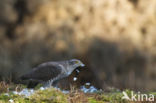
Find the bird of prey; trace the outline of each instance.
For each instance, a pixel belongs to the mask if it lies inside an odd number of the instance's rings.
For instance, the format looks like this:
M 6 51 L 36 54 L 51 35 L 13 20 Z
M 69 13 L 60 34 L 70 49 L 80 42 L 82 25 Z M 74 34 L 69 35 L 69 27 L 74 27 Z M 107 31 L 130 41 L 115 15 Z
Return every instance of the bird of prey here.
M 69 76 L 74 70 L 75 69 L 80 66 L 82 67 L 85 66 L 80 60 L 76 59 L 72 59 L 70 60 L 62 61 L 52 62 L 54 61 L 48 62 L 43 63 L 38 66 L 34 68 L 29 72 L 25 74 L 22 76 L 21 77 L 22 80 L 31 80 L 29 81 L 36 83 L 34 84 L 35 86 L 39 83 L 42 83 L 45 87 L 49 87 L 49 86 L 53 85 L 54 82 L 59 81 L 59 80 Z

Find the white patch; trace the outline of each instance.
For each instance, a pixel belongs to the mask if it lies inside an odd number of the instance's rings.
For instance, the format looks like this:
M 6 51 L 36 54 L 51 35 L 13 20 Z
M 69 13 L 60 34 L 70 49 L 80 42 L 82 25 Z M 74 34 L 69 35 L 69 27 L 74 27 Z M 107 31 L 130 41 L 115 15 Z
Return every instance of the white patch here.
M 84 84 L 88 86 L 92 83 L 87 82 L 89 83 L 86 83 Z
M 19 93 L 17 91 L 13 91 L 13 94 L 17 95 Z
M 45 88 L 44 87 L 40 87 L 40 90 L 45 90 Z
M 14 100 L 12 99 L 9 100 L 10 103 L 14 103 Z
M 5 96 L 9 96 L 9 94 L 7 93 L 4 94 Z
M 33 89 L 27 90 L 29 89 L 23 89 L 20 93 L 19 91 L 19 95 L 25 95 L 27 97 L 34 93 L 34 90 Z
M 98 91 L 97 88 L 93 87 L 95 86 L 89 86 L 91 87 L 87 88 L 84 86 L 82 86 L 81 88 L 81 92 L 82 91 L 85 93 L 93 93 Z
M 68 77 L 71 73 L 72 72 L 67 72 Z
M 78 74 L 80 72 L 77 68 L 76 71 Z
M 30 90 L 26 88 L 24 89 L 23 90 L 19 92 L 15 91 L 13 91 L 14 94 L 19 95 L 23 95 L 27 97 L 33 94 L 34 92 L 33 88 L 32 90 L 31 88 Z
M 67 94 L 70 92 L 67 90 L 62 90 L 62 93 Z
M 76 81 L 78 79 L 75 77 L 74 76 L 73 81 Z

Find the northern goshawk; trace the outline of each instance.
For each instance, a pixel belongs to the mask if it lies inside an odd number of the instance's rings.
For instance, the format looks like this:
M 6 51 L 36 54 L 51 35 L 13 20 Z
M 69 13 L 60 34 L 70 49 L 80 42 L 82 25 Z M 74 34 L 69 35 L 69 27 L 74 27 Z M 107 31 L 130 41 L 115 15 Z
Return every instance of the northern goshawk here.
M 36 86 L 39 82 L 40 83 L 44 84 L 44 86 L 51 86 L 54 82 L 58 81 L 63 78 L 68 77 L 74 70 L 75 69 L 80 66 L 82 67 L 85 66 L 80 60 L 76 59 L 72 59 L 70 60 L 63 61 L 51 62 L 47 62 L 43 63 L 38 66 L 34 68 L 29 72 L 22 76 L 21 77 L 22 80 L 30 80 L 32 82 L 37 83 Z

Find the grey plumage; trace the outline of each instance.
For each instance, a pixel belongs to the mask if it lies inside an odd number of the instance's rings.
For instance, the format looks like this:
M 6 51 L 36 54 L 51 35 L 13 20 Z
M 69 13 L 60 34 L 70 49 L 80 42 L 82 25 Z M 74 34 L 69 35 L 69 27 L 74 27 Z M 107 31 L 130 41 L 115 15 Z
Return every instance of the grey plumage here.
M 72 60 L 63 61 L 53 62 L 49 62 L 43 63 L 38 66 L 34 68 L 29 72 L 26 74 L 22 76 L 21 77 L 22 80 L 30 80 L 30 81 L 35 83 L 38 84 L 35 82 L 42 83 L 46 86 L 50 86 L 54 83 L 52 82 L 59 81 L 61 79 L 66 77 L 70 75 L 74 69 L 75 69 L 80 66 L 84 66 L 84 65 L 80 60 L 76 59 L 70 59 Z

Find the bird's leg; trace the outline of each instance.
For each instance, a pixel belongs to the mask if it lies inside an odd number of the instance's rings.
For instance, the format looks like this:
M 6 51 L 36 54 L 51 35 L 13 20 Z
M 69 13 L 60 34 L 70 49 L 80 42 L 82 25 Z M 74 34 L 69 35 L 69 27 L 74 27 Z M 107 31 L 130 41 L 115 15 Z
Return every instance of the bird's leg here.
M 53 80 L 50 80 L 49 83 L 49 87 L 52 87 Z
M 53 81 L 52 86 L 58 88 L 58 84 L 59 80 L 55 80 L 57 81 Z
M 48 80 L 44 85 L 44 87 L 51 87 L 53 82 L 53 80 Z

